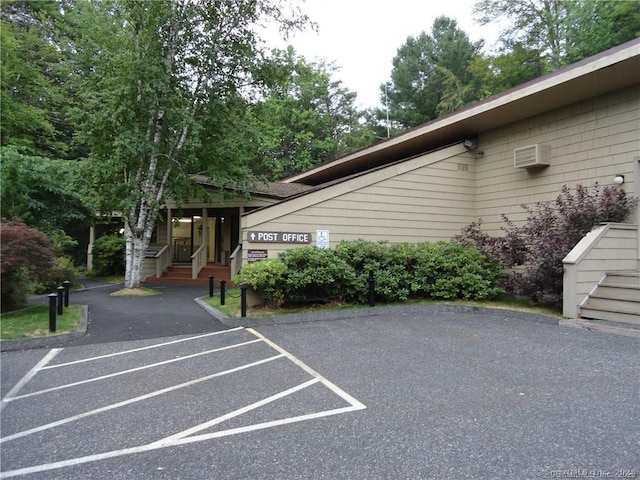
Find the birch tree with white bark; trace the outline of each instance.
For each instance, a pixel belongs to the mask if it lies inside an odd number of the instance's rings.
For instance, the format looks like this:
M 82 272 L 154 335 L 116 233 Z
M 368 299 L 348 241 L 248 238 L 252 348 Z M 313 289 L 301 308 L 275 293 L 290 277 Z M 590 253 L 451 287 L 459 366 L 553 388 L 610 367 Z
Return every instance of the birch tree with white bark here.
M 253 73 L 260 64 L 262 43 L 256 33 L 264 22 L 279 26 L 282 32 L 308 25 L 308 20 L 290 0 L 78 0 L 68 15 L 73 17 L 75 27 L 70 38 L 73 82 L 81 100 L 79 139 L 91 148 L 91 179 L 96 197 L 104 212 L 120 212 L 124 220 L 124 234 L 126 238 L 126 263 L 125 288 L 138 288 L 141 284 L 141 268 L 160 209 L 169 196 L 179 201 L 190 193 L 189 174 L 207 172 L 211 177 L 222 179 L 232 177 L 239 184 L 246 172 L 234 158 L 219 158 L 212 147 L 210 155 L 203 155 L 202 138 L 212 139 L 211 135 L 200 135 L 205 131 L 218 128 L 225 120 L 224 105 L 228 99 L 240 96 L 255 80 Z

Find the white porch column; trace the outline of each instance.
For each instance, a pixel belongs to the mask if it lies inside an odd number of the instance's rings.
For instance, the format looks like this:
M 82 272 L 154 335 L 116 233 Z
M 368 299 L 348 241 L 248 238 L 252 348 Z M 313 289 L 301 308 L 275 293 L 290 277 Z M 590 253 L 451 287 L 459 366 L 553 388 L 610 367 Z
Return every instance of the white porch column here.
M 206 262 L 210 261 L 209 260 L 208 251 L 209 246 L 208 245 L 208 209 L 203 207 L 202 212 L 202 245 L 206 246 L 205 251 L 206 249 Z
M 172 211 L 170 207 L 167 207 L 167 226 L 166 224 L 167 232 L 167 242 L 169 249 L 170 260 L 171 259 L 173 259 L 174 251 L 173 253 L 172 231 Z
M 89 271 L 93 270 L 93 253 L 92 253 L 94 242 L 95 244 L 95 228 L 94 226 L 90 226 L 89 239 L 89 241 L 87 253 L 87 270 Z

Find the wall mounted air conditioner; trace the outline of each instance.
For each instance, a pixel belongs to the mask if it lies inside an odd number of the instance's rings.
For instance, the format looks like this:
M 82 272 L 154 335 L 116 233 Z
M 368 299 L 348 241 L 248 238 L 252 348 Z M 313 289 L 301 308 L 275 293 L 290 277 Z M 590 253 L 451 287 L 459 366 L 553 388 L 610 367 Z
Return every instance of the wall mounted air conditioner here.
M 551 150 L 550 145 L 537 144 L 514 149 L 514 168 L 528 168 L 546 166 L 550 165 L 550 152 Z

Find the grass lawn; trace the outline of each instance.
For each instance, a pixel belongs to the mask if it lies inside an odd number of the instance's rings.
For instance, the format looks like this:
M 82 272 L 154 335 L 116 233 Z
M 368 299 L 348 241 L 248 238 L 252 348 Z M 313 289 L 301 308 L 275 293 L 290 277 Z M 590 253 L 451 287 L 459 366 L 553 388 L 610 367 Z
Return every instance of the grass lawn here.
M 0 315 L 0 338 L 3 340 L 43 337 L 50 335 L 49 330 L 49 304 L 43 304 Z M 76 331 L 81 319 L 82 309 L 81 305 L 72 305 L 64 309 L 63 315 L 56 315 L 56 334 L 71 333 Z
M 552 309 L 536 305 L 529 301 L 511 298 L 505 298 L 494 301 L 442 300 L 409 300 L 405 302 L 389 304 L 381 303 L 375 305 L 380 306 L 405 305 L 435 305 L 440 304 L 487 308 L 495 308 L 540 314 L 561 318 L 561 313 Z M 264 317 L 297 313 L 308 313 L 326 310 L 351 309 L 368 307 L 366 304 L 316 304 L 312 305 L 305 305 L 285 306 L 278 309 L 272 309 L 265 306 L 247 308 L 247 317 Z M 217 291 L 213 297 L 200 297 L 206 303 L 229 317 L 241 317 L 240 291 L 239 287 L 226 290 L 225 306 L 220 305 L 220 295 Z
M 330 309 L 334 310 L 339 309 L 352 309 L 361 307 L 364 305 L 342 304 L 332 303 L 334 304 L 325 304 L 303 305 L 284 306 L 278 309 L 274 309 L 264 306 L 258 306 L 247 309 L 247 317 L 265 317 L 279 315 L 298 313 L 307 313 Z M 239 288 L 231 288 L 226 290 L 225 301 L 225 306 L 220 305 L 220 293 L 216 292 L 214 297 L 200 297 L 204 302 L 223 313 L 229 317 L 241 317 L 241 303 L 240 294 L 241 292 Z

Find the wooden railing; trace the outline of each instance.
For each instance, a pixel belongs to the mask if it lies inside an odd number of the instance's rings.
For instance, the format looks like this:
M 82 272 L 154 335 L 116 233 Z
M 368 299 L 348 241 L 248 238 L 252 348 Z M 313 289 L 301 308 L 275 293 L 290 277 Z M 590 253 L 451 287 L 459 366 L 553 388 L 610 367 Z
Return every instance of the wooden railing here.
M 191 257 L 192 269 L 192 279 L 197 279 L 200 271 L 206 266 L 207 256 L 207 245 L 203 244 L 197 249 Z
M 171 265 L 171 253 L 168 245 L 164 245 L 159 252 L 155 255 L 156 261 L 156 277 L 160 278 L 165 270 Z
M 238 244 L 232 253 L 230 257 L 230 269 L 231 277 L 235 276 L 239 271 L 242 265 L 242 244 Z
M 160 278 L 165 270 L 171 265 L 171 255 L 169 245 L 150 245 L 145 255 L 143 265 L 142 278 L 153 276 Z
M 567 318 L 577 318 L 579 306 L 604 277 L 607 272 L 638 270 L 638 226 L 633 224 L 609 223 L 598 226 L 588 233 L 582 239 L 563 260 L 564 277 L 563 282 L 563 315 Z

